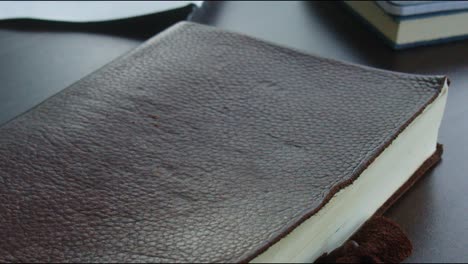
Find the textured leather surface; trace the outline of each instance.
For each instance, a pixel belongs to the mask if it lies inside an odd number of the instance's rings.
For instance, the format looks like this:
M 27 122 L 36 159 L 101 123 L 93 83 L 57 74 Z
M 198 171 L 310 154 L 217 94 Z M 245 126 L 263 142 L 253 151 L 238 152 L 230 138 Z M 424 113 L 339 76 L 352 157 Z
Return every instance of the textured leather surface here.
M 361 67 L 307 55 L 243 36 L 195 24 L 180 23 L 137 49 L 77 83 L 32 110 L 0 128 L 0 249 L 0 261 L 248 261 L 317 210 L 339 187 L 350 183 L 360 172 L 440 91 L 445 78 L 402 74 Z

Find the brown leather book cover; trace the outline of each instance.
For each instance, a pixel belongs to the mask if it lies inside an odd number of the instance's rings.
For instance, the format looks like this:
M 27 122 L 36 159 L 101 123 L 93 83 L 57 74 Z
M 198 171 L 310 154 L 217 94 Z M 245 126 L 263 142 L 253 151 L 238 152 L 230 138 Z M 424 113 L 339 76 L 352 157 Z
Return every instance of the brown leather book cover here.
M 352 184 L 361 174 L 424 109 L 440 95 L 445 77 L 410 75 L 363 67 L 309 55 L 245 36 L 191 23 L 180 23 L 1 127 L 0 138 L 0 261 L 91 262 L 192 262 L 242 262 L 252 260 L 315 214 L 340 190 Z

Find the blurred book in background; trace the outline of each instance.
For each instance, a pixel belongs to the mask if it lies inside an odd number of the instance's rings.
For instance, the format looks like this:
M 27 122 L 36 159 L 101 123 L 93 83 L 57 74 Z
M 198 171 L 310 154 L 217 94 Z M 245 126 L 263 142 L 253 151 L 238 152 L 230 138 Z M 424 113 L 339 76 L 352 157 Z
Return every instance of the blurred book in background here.
M 100 22 L 128 19 L 176 9 L 189 5 L 196 7 L 200 7 L 203 1 L 0 1 L 0 20 L 17 19 L 31 19 L 53 21 L 81 23 Z
M 426 45 L 468 38 L 468 1 L 344 1 L 345 5 L 351 9 L 355 14 L 361 18 L 384 38 L 388 44 L 395 49 L 401 49 L 423 45 Z

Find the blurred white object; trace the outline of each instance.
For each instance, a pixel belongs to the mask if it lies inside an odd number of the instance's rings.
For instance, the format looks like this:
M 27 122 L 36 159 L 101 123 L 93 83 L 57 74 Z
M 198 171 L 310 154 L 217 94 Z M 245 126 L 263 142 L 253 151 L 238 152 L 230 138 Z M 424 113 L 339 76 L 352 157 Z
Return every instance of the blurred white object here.
M 200 6 L 203 1 L 111 1 L 0 1 L 0 19 L 8 19 L 23 18 L 72 22 L 95 22 L 129 18 L 144 15 L 165 11 L 193 4 Z

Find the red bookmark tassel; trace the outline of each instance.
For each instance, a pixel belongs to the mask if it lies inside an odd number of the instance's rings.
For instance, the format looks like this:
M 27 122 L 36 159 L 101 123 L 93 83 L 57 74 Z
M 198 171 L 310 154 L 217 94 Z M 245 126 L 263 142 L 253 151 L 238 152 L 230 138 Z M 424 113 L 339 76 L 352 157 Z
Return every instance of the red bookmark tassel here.
M 324 255 L 317 259 L 315 263 L 400 263 L 412 254 L 412 244 L 403 231 L 396 223 L 387 218 L 380 216 L 372 218 L 365 223 L 356 234 L 355 234 L 342 246 L 336 249 L 332 252 Z

